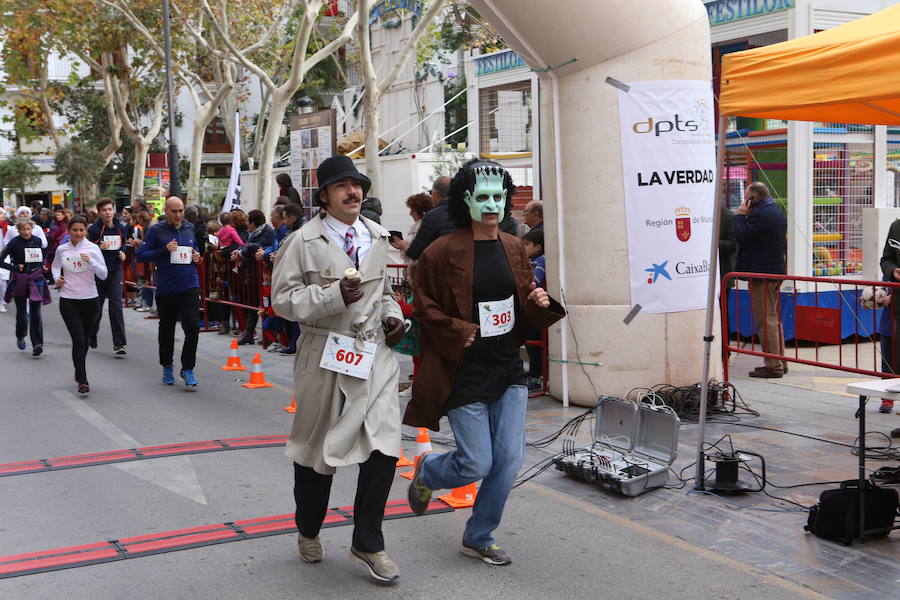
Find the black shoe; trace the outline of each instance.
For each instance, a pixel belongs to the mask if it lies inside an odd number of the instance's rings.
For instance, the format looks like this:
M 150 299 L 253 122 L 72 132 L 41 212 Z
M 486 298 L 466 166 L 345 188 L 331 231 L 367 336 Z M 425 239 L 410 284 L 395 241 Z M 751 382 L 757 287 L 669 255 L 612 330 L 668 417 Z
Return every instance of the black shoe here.
M 123 357 L 127 354 L 126 349 L 124 345 L 120 346 L 115 346 L 114 349 L 114 354 L 118 357 Z
M 252 345 L 256 343 L 256 339 L 252 336 L 244 335 L 238 340 L 238 344 L 241 345 Z
M 283 355 L 295 355 L 296 353 L 296 349 L 286 348 L 282 348 L 276 351 L 276 352 Z
M 900 438 L 900 428 L 896 428 L 891 431 L 890 437 L 894 438 Z
M 98 347 L 98 343 L 96 338 L 92 338 L 91 340 L 90 338 L 89 344 L 90 348 L 95 349 Z
M 42 353 L 42 344 L 41 346 L 40 344 L 33 347 L 33 351 L 32 353 L 33 357 L 37 357 L 41 355 Z
M 86 383 L 82 383 L 78 385 L 78 387 L 77 392 L 82 395 L 87 395 L 90 391 L 89 385 Z

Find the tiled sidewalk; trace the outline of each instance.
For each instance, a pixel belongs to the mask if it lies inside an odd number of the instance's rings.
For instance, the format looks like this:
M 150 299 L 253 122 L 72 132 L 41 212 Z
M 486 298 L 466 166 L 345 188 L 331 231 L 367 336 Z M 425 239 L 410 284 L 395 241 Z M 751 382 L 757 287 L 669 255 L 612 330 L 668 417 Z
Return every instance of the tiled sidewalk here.
M 730 497 L 730 501 L 756 509 L 787 509 L 793 512 L 742 509 L 715 497 L 691 493 L 692 481 L 682 489 L 659 489 L 634 498 L 625 498 L 598 490 L 595 486 L 569 478 L 551 469 L 533 481 L 694 544 L 753 565 L 834 598 L 849 599 L 900 598 L 900 534 L 846 548 L 803 532 L 807 516 L 791 505 L 756 492 Z M 804 372 L 791 370 L 791 379 L 761 380 L 739 377 L 733 381 L 746 402 L 762 416 L 741 416 L 740 423 L 786 430 L 851 445 L 854 440 L 856 399 L 802 388 Z M 769 481 L 782 485 L 856 478 L 856 459 L 845 446 L 734 424 L 710 423 L 705 440 L 713 441 L 730 432 L 736 448 L 760 453 L 766 458 Z M 530 402 L 527 437 L 530 441 L 551 433 L 584 408 L 563 409 L 556 401 L 546 398 Z M 680 433 L 679 458 L 673 466 L 676 472 L 695 461 L 698 425 L 683 423 Z M 807 506 L 815 503 L 821 491 L 833 485 L 819 485 L 789 489 L 767 488 L 768 492 Z M 876 402 L 869 402 L 867 423 L 869 430 L 887 432 L 900 425 L 900 419 L 891 414 L 878 414 Z M 547 456 L 545 451 L 529 449 L 526 467 Z M 870 460 L 871 469 L 897 463 Z M 842 390 L 845 377 L 829 386 L 832 391 Z M 584 426 L 579 442 L 589 440 L 588 428 Z M 558 442 L 547 451 L 559 451 L 562 442 Z M 685 477 L 693 477 L 694 469 L 685 470 Z M 741 479 L 753 479 L 746 472 Z M 874 438 L 869 443 L 883 443 Z

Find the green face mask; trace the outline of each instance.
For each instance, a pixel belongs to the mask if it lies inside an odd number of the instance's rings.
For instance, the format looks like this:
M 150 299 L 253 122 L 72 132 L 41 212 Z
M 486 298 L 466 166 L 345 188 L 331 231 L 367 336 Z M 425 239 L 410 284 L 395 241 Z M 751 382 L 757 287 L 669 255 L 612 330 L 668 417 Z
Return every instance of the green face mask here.
M 499 222 L 504 219 L 504 211 L 506 203 L 506 191 L 503 186 L 503 171 L 496 169 L 475 169 L 475 186 L 473 191 L 467 191 L 463 199 L 469 208 L 472 221 L 482 222 L 482 214 L 487 213 L 497 213 Z

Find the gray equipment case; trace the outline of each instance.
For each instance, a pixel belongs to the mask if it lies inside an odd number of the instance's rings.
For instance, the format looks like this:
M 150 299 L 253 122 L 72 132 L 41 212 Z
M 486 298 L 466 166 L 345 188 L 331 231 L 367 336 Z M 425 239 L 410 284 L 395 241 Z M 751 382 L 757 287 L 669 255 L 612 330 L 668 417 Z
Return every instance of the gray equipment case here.
M 599 488 L 615 491 L 626 496 L 636 496 L 664 485 L 668 478 L 668 468 L 677 457 L 680 420 L 670 407 L 645 403 L 636 404 L 627 400 L 610 397 L 602 397 L 594 408 L 596 425 L 594 435 L 594 443 L 556 460 L 556 469 L 589 482 L 597 482 Z

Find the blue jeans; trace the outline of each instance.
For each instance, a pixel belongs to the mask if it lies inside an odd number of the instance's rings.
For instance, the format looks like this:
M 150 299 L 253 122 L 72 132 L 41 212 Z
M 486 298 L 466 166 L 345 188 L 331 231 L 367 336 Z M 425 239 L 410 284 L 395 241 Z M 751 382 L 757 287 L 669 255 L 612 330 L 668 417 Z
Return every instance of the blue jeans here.
M 472 514 L 467 522 L 463 536 L 463 544 L 480 549 L 495 543 L 492 533 L 499 525 L 506 502 L 524 458 L 527 391 L 526 386 L 516 385 L 508 388 L 501 398 L 491 403 L 474 403 L 450 410 L 448 416 L 458 449 L 447 453 L 430 455 L 420 468 L 421 482 L 427 487 L 433 489 L 449 489 L 463 486 L 483 479 L 477 494 Z

